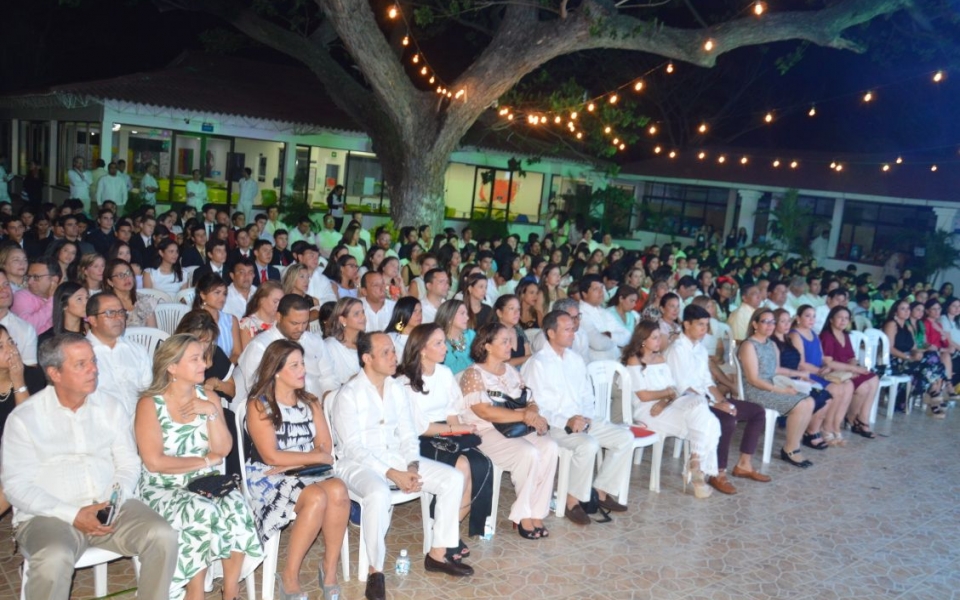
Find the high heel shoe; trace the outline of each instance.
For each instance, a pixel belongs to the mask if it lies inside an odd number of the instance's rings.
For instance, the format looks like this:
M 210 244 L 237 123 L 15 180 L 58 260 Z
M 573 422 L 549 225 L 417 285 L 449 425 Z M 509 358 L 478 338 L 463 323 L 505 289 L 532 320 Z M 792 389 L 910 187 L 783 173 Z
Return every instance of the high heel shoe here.
M 325 577 L 322 565 L 319 568 L 318 577 L 324 600 L 339 600 L 341 592 L 339 582 L 328 586 L 325 583 Z
M 534 540 L 540 539 L 541 535 L 539 530 L 535 528 L 531 530 L 527 530 L 519 523 L 513 523 L 513 528 L 518 531 L 520 536 L 525 539 Z
M 868 439 L 874 439 L 878 436 L 870 429 L 867 423 L 863 423 L 859 418 L 855 418 L 855 420 L 851 428 L 851 432 L 859 435 Z
M 801 461 L 794 460 L 792 457 L 801 451 L 798 449 L 794 451 L 788 452 L 782 446 L 780 453 L 780 458 L 792 465 L 802 468 L 807 468 L 813 465 L 813 463 L 806 459 Z
M 931 416 L 936 419 L 945 419 L 947 415 L 943 405 L 938 405 L 936 406 L 931 406 Z
M 276 578 L 278 582 L 279 592 L 279 600 L 309 600 L 308 594 L 301 592 L 288 593 L 284 588 L 283 583 L 282 576 L 280 573 L 276 573 Z
M 685 494 L 687 484 L 692 483 L 694 496 L 699 499 L 704 499 L 712 496 L 712 490 L 706 481 L 705 475 L 700 468 L 699 458 L 690 458 L 690 459 L 684 471 L 684 492 Z

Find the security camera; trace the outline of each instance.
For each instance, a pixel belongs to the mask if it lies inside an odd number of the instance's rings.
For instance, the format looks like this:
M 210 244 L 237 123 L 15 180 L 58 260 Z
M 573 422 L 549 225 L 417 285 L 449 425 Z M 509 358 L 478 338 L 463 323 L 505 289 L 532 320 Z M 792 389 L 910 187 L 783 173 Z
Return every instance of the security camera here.
M 190 124 L 190 120 L 189 118 L 185 118 L 184 120 L 185 124 Z

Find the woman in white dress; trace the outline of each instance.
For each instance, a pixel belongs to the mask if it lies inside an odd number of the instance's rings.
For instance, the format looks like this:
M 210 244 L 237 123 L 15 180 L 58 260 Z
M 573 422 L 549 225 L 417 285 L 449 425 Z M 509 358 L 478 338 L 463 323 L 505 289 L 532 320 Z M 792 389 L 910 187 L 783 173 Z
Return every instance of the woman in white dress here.
M 324 341 L 327 353 L 331 361 L 330 380 L 323 383 L 323 390 L 337 390 L 357 373 L 361 370 L 356 342 L 359 335 L 365 331 L 366 319 L 362 303 L 357 298 L 341 298 L 337 303 L 328 321 L 326 330 L 328 334 Z
M 710 497 L 712 491 L 705 478 L 718 475 L 717 448 L 721 433 L 719 420 L 711 413 L 707 399 L 694 393 L 681 393 L 677 388 L 668 365 L 660 353 L 662 336 L 658 323 L 643 321 L 637 327 L 628 345 L 624 347 L 621 360 L 630 373 L 633 393 L 632 404 L 632 417 L 635 424 L 642 424 L 663 436 L 675 436 L 685 439 L 690 446 L 690 459 L 684 470 L 684 489 L 691 480 L 696 498 Z
M 168 239 L 163 239 L 158 246 L 158 251 L 160 259 L 160 265 L 156 268 L 146 269 L 143 276 L 144 288 L 157 289 L 166 293 L 173 298 L 182 289 L 186 287 L 186 280 L 179 262 L 179 249 L 175 241 Z
M 500 323 L 488 323 L 480 328 L 471 346 L 471 357 L 475 362 L 463 372 L 460 385 L 464 398 L 464 407 L 460 417 L 462 422 L 475 425 L 482 440 L 483 451 L 494 463 L 510 473 L 516 489 L 516 499 L 511 507 L 509 518 L 524 539 L 540 539 L 550 536 L 542 520 L 548 515 L 557 465 L 558 449 L 556 442 L 548 436 L 548 425 L 546 419 L 540 415 L 530 391 L 524 384 L 517 369 L 509 366 L 513 337 L 508 328 Z M 527 424 L 529 432 L 521 437 L 505 437 L 493 424 L 498 423 L 511 424 L 520 422 Z M 507 400 L 526 398 L 527 408 L 512 410 L 503 405 Z

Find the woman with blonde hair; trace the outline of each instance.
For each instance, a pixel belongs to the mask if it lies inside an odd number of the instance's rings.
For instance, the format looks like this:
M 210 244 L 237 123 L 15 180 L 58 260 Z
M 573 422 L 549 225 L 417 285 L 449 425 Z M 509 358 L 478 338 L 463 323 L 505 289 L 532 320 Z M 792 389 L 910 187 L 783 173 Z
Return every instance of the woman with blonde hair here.
M 308 294 L 311 272 L 309 267 L 301 263 L 294 263 L 288 267 L 284 273 L 281 283 L 283 294 L 296 294 L 301 296 L 308 300 L 313 308 L 311 310 L 311 320 L 316 320 L 318 316 L 319 300 Z
M 322 402 L 305 390 L 306 369 L 301 345 L 281 338 L 267 347 L 253 381 L 247 404 L 246 427 L 254 446 L 245 466 L 256 527 L 263 541 L 275 536 L 292 521 L 287 542 L 285 566 L 277 574 L 282 599 L 306 600 L 307 594 L 301 591 L 299 576 L 304 558 L 319 534 L 323 534 L 324 552 L 318 577 L 324 600 L 333 600 L 339 596 L 336 567 L 349 515 L 350 505 L 346 485 L 331 475 L 300 476 L 285 473 L 296 466 L 333 465 L 333 440 L 323 414 Z
M 230 451 L 233 443 L 219 401 L 209 401 L 202 387 L 206 365 L 202 345 L 195 336 L 180 334 L 169 337 L 156 350 L 153 363 L 153 382 L 136 405 L 135 436 L 144 469 L 138 487 L 138 495 L 144 502 L 168 521 L 179 533 L 179 558 L 171 588 L 171 597 L 176 597 L 180 588 L 185 588 L 188 600 L 201 600 L 205 597 L 204 588 L 205 571 L 213 561 L 220 560 L 223 566 L 223 597 L 231 599 L 239 599 L 239 581 L 255 569 L 263 553 L 256 532 L 252 515 L 239 489 L 235 489 L 220 498 L 211 499 L 187 489 L 190 482 L 200 477 L 218 475 L 217 467 Z
M 26 288 L 26 275 L 28 268 L 28 258 L 25 251 L 19 246 L 14 244 L 10 244 L 0 248 L 0 268 L 6 273 L 12 292 L 14 293 Z M 61 272 L 66 276 L 66 271 Z
M 276 322 L 277 310 L 280 300 L 285 294 L 279 282 L 269 280 L 262 283 L 248 302 L 244 316 L 239 322 L 241 345 L 245 348 L 255 336 L 272 328 Z M 297 264 L 290 267 L 301 265 Z
M 100 254 L 87 254 L 82 256 L 76 270 L 76 281 L 84 286 L 92 296 L 103 291 L 105 264 L 105 259 Z
M 333 367 L 330 371 L 331 380 L 323 382 L 323 390 L 337 390 L 347 381 L 360 371 L 360 362 L 356 344 L 358 336 L 366 330 L 366 318 L 362 303 L 358 299 L 349 297 L 338 300 L 330 317 L 326 329 L 328 336 L 324 340 L 326 350 Z

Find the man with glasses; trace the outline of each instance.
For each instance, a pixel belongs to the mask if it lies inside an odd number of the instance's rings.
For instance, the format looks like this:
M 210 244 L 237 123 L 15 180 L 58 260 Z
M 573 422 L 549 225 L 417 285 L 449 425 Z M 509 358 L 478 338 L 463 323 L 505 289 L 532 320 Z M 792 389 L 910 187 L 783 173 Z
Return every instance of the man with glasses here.
M 39 335 L 52 327 L 53 296 L 61 278 L 61 270 L 58 262 L 54 259 L 38 258 L 30 261 L 26 277 L 28 287 L 17 292 L 13 296 L 12 312 L 32 325 Z
M 152 380 L 152 362 L 143 347 L 129 341 L 122 337 L 125 331 L 127 311 L 123 309 L 120 299 L 112 293 L 103 292 L 90 297 L 86 306 L 87 323 L 91 327 L 86 339 L 92 344 L 99 369 L 98 392 L 119 402 L 128 412 L 132 423 L 140 392 L 148 387 Z
M 24 364 L 28 366 L 37 366 L 37 356 L 38 336 L 33 326 L 10 311 L 13 300 L 13 291 L 4 271 L 0 268 L 0 325 L 4 326 L 15 343 L 20 353 Z

